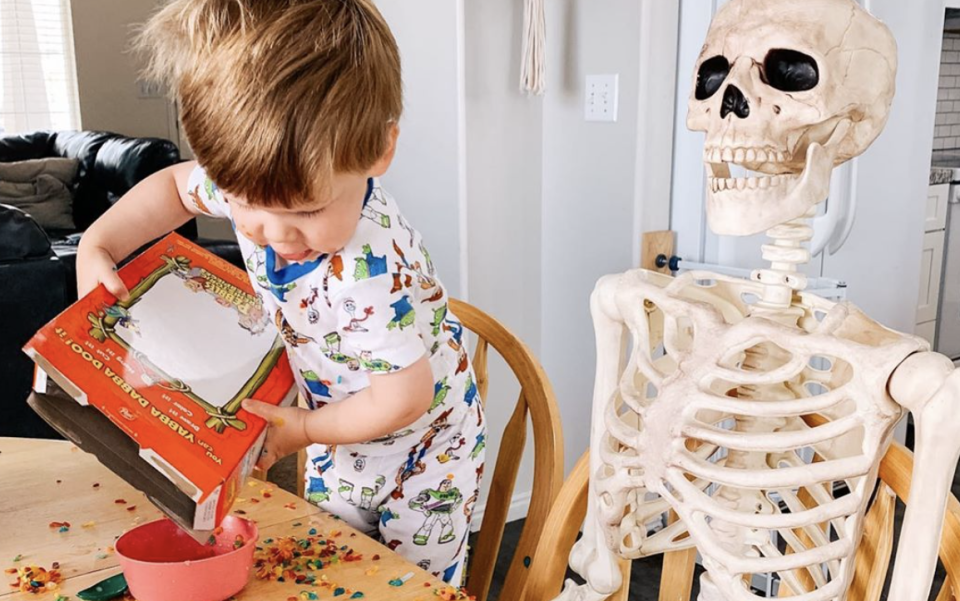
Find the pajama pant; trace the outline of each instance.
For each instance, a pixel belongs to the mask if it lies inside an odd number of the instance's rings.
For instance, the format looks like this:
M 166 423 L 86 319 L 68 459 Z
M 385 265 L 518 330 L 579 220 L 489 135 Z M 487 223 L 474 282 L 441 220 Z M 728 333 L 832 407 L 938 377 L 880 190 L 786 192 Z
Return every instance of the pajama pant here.
M 481 404 L 476 402 L 459 423 L 437 425 L 426 432 L 420 442 L 412 448 L 400 448 L 390 455 L 364 455 L 336 446 L 314 445 L 309 447 L 305 487 L 307 500 L 341 518 L 355 528 L 379 540 L 408 560 L 447 582 L 459 586 L 462 580 L 471 517 L 478 495 L 484 464 L 486 431 Z

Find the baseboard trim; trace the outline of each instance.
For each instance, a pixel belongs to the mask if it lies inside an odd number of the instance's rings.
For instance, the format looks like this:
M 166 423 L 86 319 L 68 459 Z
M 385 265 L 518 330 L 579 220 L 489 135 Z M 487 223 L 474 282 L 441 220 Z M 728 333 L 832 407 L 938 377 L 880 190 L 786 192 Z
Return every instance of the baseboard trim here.
M 508 511 L 507 522 L 511 522 L 517 520 L 525 518 L 528 512 L 532 495 L 531 491 L 515 494 L 514 493 Z M 486 505 L 486 501 L 482 504 L 478 504 L 474 512 L 470 530 L 475 532 L 480 529 Z

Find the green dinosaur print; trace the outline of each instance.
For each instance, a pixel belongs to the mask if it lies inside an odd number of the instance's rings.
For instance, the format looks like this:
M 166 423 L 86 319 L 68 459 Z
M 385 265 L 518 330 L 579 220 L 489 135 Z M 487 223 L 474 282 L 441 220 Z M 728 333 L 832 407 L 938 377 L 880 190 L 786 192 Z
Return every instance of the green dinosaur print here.
M 431 323 L 433 336 L 439 335 L 442 326 L 446 317 L 448 310 L 448 306 L 445 302 L 445 304 L 434 310 L 434 319 Z
M 359 361 L 362 367 L 366 370 L 374 372 L 389 372 L 400 368 L 385 360 L 372 358 L 372 355 L 370 351 L 362 351 L 359 357 Z
M 431 412 L 442 404 L 446 397 L 448 392 L 451 388 L 448 384 L 448 377 L 444 377 L 442 381 L 435 383 L 435 395 L 432 403 L 427 412 Z

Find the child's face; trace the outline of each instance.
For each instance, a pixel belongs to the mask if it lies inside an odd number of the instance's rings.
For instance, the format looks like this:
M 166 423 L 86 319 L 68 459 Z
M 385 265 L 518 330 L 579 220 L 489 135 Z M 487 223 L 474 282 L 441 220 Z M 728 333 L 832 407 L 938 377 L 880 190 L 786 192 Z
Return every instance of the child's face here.
M 395 154 L 399 128 L 396 123 L 390 123 L 388 149 L 367 173 L 335 173 L 332 179 L 327 197 L 318 199 L 293 209 L 267 209 L 248 205 L 244 199 L 224 192 L 224 196 L 232 207 L 231 215 L 239 232 L 258 246 L 269 246 L 286 261 L 301 263 L 311 261 L 323 254 L 333 254 L 342 249 L 352 237 L 359 223 L 369 177 L 382 177 L 389 168 Z
M 231 215 L 239 232 L 253 242 L 261 246 L 269 246 L 282 258 L 291 262 L 305 262 L 313 260 L 323 253 L 332 254 L 343 248 L 353 235 L 358 225 L 365 195 L 367 191 L 367 176 L 358 174 L 336 174 L 331 183 L 329 196 L 293 209 L 275 208 L 269 209 L 248 205 L 243 198 L 224 193 L 231 207 Z

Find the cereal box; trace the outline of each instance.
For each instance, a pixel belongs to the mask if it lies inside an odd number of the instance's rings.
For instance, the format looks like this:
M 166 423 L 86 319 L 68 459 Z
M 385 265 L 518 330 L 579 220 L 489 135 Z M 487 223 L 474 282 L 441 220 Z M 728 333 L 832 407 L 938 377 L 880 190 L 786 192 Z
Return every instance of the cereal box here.
M 294 399 L 293 377 L 281 338 L 244 272 L 176 234 L 169 235 L 118 271 L 130 292 L 130 299 L 121 302 L 100 286 L 41 329 L 23 349 L 38 365 L 31 405 L 43 418 L 82 448 L 94 452 L 105 465 L 146 494 L 163 511 L 194 534 L 214 529 L 229 511 L 262 446 L 265 422 L 241 409 L 243 399 L 252 398 L 277 405 Z M 146 464 L 156 473 L 141 474 Z

